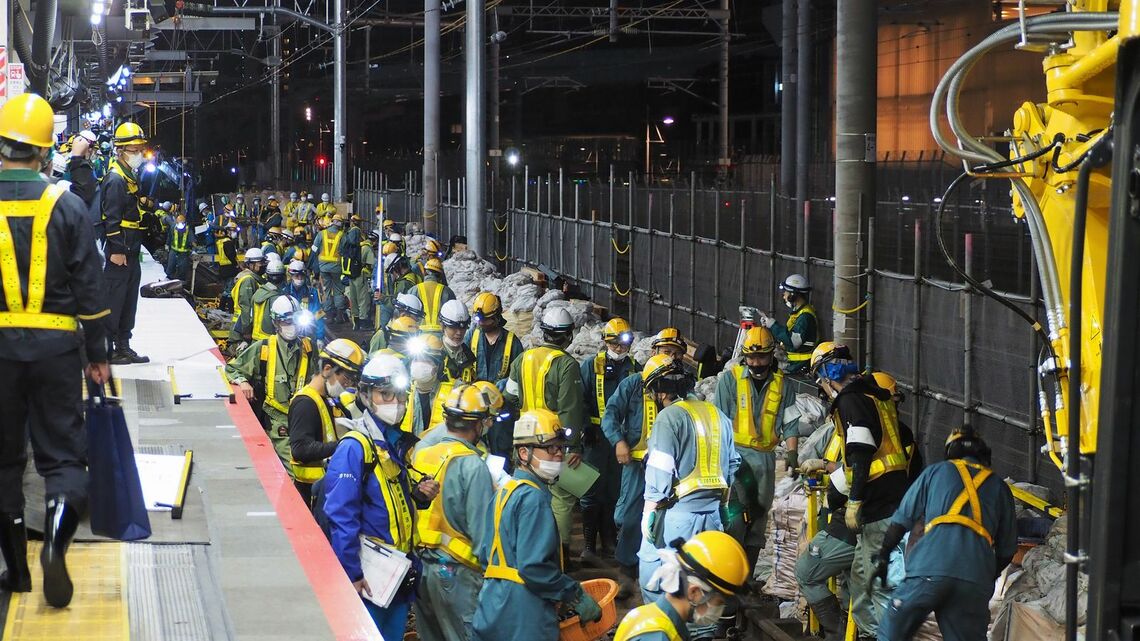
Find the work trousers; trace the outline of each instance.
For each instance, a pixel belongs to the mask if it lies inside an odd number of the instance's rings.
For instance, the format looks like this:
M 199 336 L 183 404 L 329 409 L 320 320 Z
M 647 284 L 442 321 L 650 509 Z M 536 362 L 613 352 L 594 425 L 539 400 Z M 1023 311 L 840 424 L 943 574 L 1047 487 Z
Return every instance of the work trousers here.
M 341 280 L 342 276 L 339 272 L 320 272 L 320 278 L 324 288 L 325 296 L 323 303 L 323 309 L 330 322 L 338 322 L 346 308 L 345 286 Z
M 406 602 L 390 604 L 387 608 L 383 608 L 362 597 L 367 610 L 384 640 L 394 639 L 398 641 L 403 639 L 407 626 L 408 617 L 410 609 L 410 603 Z
M 472 623 L 483 581 L 483 573 L 453 561 L 446 562 L 425 558 L 417 599 L 413 607 L 416 615 L 416 630 L 420 641 L 466 641 L 473 638 Z
M 619 564 L 626 567 L 637 567 L 638 563 L 637 553 L 641 543 L 640 521 L 643 511 L 645 482 L 643 461 L 633 460 L 628 464 L 621 466 L 621 487 L 614 518 L 619 531 L 614 555 Z
M 32 361 L 17 361 L 0 358 L 0 484 L 0 513 L 22 514 L 24 509 L 23 476 L 27 461 L 27 444 L 30 436 L 36 470 L 44 478 L 46 496 L 65 495 L 73 504 L 82 508 L 86 501 L 88 480 L 86 466 L 87 437 L 83 413 L 82 390 L 82 362 L 78 349 Z
M 988 603 L 993 593 L 993 584 L 979 584 L 955 578 L 954 577 L 908 577 L 894 590 L 878 630 L 878 641 L 908 641 L 923 624 L 931 612 L 935 613 L 942 636 L 945 641 L 986 641 L 989 621 Z
M 870 593 L 866 589 L 875 569 L 874 556 L 880 549 L 890 522 L 890 517 L 865 524 L 857 539 L 851 570 L 849 587 L 853 598 L 850 614 L 856 623 L 861 634 L 873 636 L 877 634 L 879 621 L 888 603 L 890 592 L 880 581 L 876 580 Z
M 795 570 L 795 575 L 801 591 L 809 605 L 817 604 L 832 595 L 828 585 L 829 578 L 849 574 L 855 551 L 855 547 L 843 540 L 832 536 L 825 530 L 817 533 L 797 559 Z M 846 604 L 846 599 L 841 597 L 840 602 Z M 847 582 L 840 580 L 841 585 Z
M 369 318 L 373 301 L 371 287 L 371 279 L 362 275 L 352 279 L 348 289 L 348 295 L 353 315 L 358 320 L 363 321 Z
M 166 267 L 167 276 L 172 279 L 178 279 L 184 281 L 186 289 L 189 289 L 190 283 L 190 275 L 191 261 L 189 252 L 179 252 L 168 249 L 168 253 Z
M 599 435 L 599 441 L 585 447 L 583 460 L 598 470 L 600 476 L 585 494 L 581 498 L 581 505 L 584 510 L 596 506 L 603 510 L 607 519 L 615 512 L 617 502 L 621 486 L 621 470 L 617 462 L 613 447 L 606 438 Z
M 743 544 L 745 548 L 763 549 L 765 545 L 765 536 L 768 514 L 774 499 L 776 468 L 776 457 L 774 451 L 764 451 L 736 446 L 737 451 L 741 458 L 741 464 L 749 466 L 756 480 L 756 491 L 754 495 L 741 497 L 751 518 L 744 536 Z
M 570 545 L 573 518 L 572 514 L 574 506 L 577 501 L 576 496 L 557 485 L 551 485 L 550 489 L 552 494 L 551 505 L 562 545 Z
M 263 425 L 272 444 L 285 469 L 292 478 L 293 474 L 291 463 L 291 452 L 288 434 L 288 419 L 287 414 L 281 412 L 275 408 L 264 404 L 262 410 L 264 419 Z
M 714 530 L 719 531 L 723 530 L 719 509 L 703 512 L 691 512 L 686 510 L 683 501 L 664 512 L 660 543 L 657 547 L 643 538 L 638 555 L 640 561 L 639 578 L 644 604 L 653 603 L 665 593 L 660 591 L 647 589 L 647 584 L 653 574 L 662 564 L 658 548 L 667 546 L 669 542 L 679 538 L 686 540 L 701 532 Z M 691 640 L 712 639 L 718 626 L 697 626 L 690 623 L 688 626 Z
M 130 340 L 135 324 L 141 277 L 141 269 L 138 250 L 126 253 L 127 263 L 123 266 L 116 265 L 107 259 L 104 270 L 104 281 L 105 299 L 110 311 L 106 323 L 108 335 L 116 344 Z

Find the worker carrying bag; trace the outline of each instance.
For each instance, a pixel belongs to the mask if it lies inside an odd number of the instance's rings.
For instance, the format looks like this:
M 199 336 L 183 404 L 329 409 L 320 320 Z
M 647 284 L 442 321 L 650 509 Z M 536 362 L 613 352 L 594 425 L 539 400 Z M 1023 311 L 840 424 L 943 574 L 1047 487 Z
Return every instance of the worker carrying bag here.
M 90 526 L 93 533 L 119 540 L 130 541 L 148 538 L 151 534 L 151 527 L 134 456 L 134 452 L 123 411 L 117 398 L 105 395 L 103 388 L 89 383 L 86 416 L 88 452 Z

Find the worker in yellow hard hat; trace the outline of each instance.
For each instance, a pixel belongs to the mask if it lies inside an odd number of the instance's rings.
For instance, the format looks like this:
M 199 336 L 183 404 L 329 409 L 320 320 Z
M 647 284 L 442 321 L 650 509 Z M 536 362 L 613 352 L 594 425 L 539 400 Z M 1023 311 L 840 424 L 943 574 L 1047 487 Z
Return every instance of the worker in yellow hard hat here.
M 455 293 L 447 286 L 442 265 L 438 258 L 432 258 L 425 263 L 424 281 L 418 285 L 412 290 L 422 303 L 424 310 L 424 319 L 421 324 L 421 330 L 428 332 L 442 333 L 442 326 L 440 322 L 440 312 L 444 304 L 455 299 Z
M 434 445 L 422 439 L 414 451 L 412 466 L 416 472 L 435 479 L 440 484 L 440 491 L 427 508 L 416 513 L 417 548 L 424 569 L 415 606 L 417 636 L 424 641 L 447 641 L 466 638 L 483 580 L 483 568 L 475 553 L 489 535 L 486 514 L 493 501 L 495 490 L 491 474 L 477 446 L 493 419 L 490 399 L 478 386 L 462 384 L 453 389 L 443 404 L 445 428 L 435 427 L 430 434 L 440 434 Z
M 327 322 L 332 323 L 347 321 L 347 300 L 345 296 L 345 285 L 342 279 L 342 269 L 341 258 L 346 240 L 346 235 L 340 219 L 330 219 L 329 225 L 318 233 L 314 238 L 311 250 L 317 256 L 318 270 L 322 287 L 325 293 L 324 310 Z
M 592 358 L 583 361 L 580 368 L 586 408 L 590 423 L 583 434 L 584 460 L 599 471 L 600 477 L 580 499 L 584 540 L 583 561 L 595 555 L 599 538 L 603 554 L 609 554 L 616 542 L 617 529 L 613 519 L 621 484 L 621 470 L 616 460 L 613 447 L 602 433 L 601 426 L 607 403 L 623 380 L 641 368 L 629 356 L 634 336 L 630 324 L 624 318 L 614 317 L 603 326 L 602 336 L 605 347 Z
M 69 605 L 74 589 L 64 557 L 75 531 L 88 496 L 87 437 L 83 411 L 83 375 L 100 387 L 110 379 L 105 323 L 110 312 L 101 291 L 103 262 L 99 255 L 87 207 L 81 198 L 58 185 L 49 184 L 41 174 L 48 163 L 53 140 L 54 113 L 47 101 L 32 92 L 11 96 L 0 108 L 0 219 L 3 225 L 0 260 L 4 286 L 0 296 L 0 410 L 3 414 L 5 435 L 0 450 L 0 546 L 7 569 L 0 579 L 0 588 L 7 592 L 30 592 L 33 586 L 28 561 L 23 484 L 29 440 L 43 485 L 45 501 L 41 561 L 45 601 L 55 609 Z
M 642 512 L 645 485 L 644 472 L 644 459 L 649 436 L 656 418 L 656 402 L 644 388 L 642 376 L 642 370 L 635 371 L 619 383 L 614 393 L 608 398 L 601 424 L 602 433 L 614 449 L 616 462 L 621 466 L 621 484 L 614 516 L 618 534 L 614 556 L 625 574 L 636 578 L 638 574 L 638 561 L 637 554 L 641 540 L 639 525 Z M 685 353 L 684 342 L 676 328 L 664 328 L 656 335 L 652 343 L 654 353 L 648 361 L 659 365 L 667 358 L 679 358 Z
M 651 579 L 663 562 L 657 550 L 677 538 L 686 539 L 706 530 L 722 530 L 720 509 L 727 501 L 728 493 L 741 462 L 733 443 L 732 423 L 711 403 L 702 401 L 691 395 L 694 383 L 692 375 L 675 359 L 668 358 L 659 362 L 650 359 L 642 373 L 646 391 L 652 396 L 658 411 L 647 445 L 644 502 L 641 524 L 642 542 L 638 555 L 640 563 L 640 580 L 644 602 L 651 603 L 664 594 L 662 586 L 652 584 Z M 693 638 L 710 637 L 716 626 L 703 622 L 691 624 L 689 631 Z
M 867 586 L 874 567 L 872 557 L 879 549 L 891 518 L 909 484 L 909 461 L 902 441 L 896 406 L 889 392 L 876 385 L 871 377 L 863 375 L 846 345 L 826 341 L 819 344 L 811 354 L 810 367 L 820 389 L 830 401 L 830 411 L 837 434 L 843 443 L 842 465 L 830 475 L 831 482 L 848 496 L 844 518 L 848 528 L 858 536 L 850 580 L 854 586 Z M 854 589 L 851 615 L 862 634 L 877 634 L 879 617 L 889 598 L 889 591 L 882 585 L 871 591 Z
M 150 358 L 141 356 L 130 347 L 130 340 L 133 332 L 141 277 L 140 252 L 142 241 L 141 221 L 143 208 L 140 204 L 139 171 L 145 161 L 146 137 L 141 127 L 133 122 L 123 122 L 114 131 L 115 158 L 111 161 L 109 171 L 101 186 L 101 199 L 106 241 L 105 253 L 107 257 L 104 273 L 106 288 L 106 300 L 111 309 L 108 325 L 114 347 L 111 359 L 112 364 L 146 363 Z
M 444 347 L 440 338 L 433 334 L 423 334 L 408 340 L 405 344 L 406 355 L 409 359 L 409 370 L 411 381 L 408 404 L 408 410 L 401 425 L 401 429 L 418 437 L 428 429 L 443 422 L 443 402 L 452 388 L 452 383 L 443 384 L 441 372 L 444 355 Z
M 799 414 L 795 410 L 795 393 L 786 382 L 784 373 L 779 369 L 775 354 L 777 342 L 769 330 L 759 325 L 746 330 L 742 346 L 742 360 L 718 379 L 713 403 L 732 421 L 735 447 L 745 465 L 749 466 L 756 481 L 756 488 L 745 488 L 738 484 L 736 494 L 750 517 L 729 525 L 729 532 L 741 542 L 754 568 L 759 552 L 764 548 L 767 514 L 774 500 L 776 473 L 776 447 L 783 442 L 786 448 L 784 459 L 788 475 L 797 475 Z
M 376 263 L 376 256 L 371 235 L 362 228 L 363 219 L 354 213 L 349 220 L 349 226 L 345 233 L 345 241 L 342 248 L 343 252 L 341 256 L 342 279 L 347 278 L 347 294 L 350 318 L 354 330 L 362 330 L 369 326 L 371 316 L 373 311 L 371 282 Z
M 477 549 L 477 557 L 486 570 L 472 623 L 473 641 L 555 641 L 559 636 L 557 604 L 569 605 L 585 622 L 599 620 L 603 614 L 600 606 L 574 579 L 564 573 L 560 550 L 561 540 L 554 523 L 549 489 L 558 479 L 568 441 L 558 415 L 547 409 L 534 408 L 524 412 L 515 424 L 513 436 L 514 455 L 518 463 L 512 478 L 498 493 L 485 519 L 488 534 Z
M 513 362 L 523 353 L 522 343 L 513 333 L 506 329 L 501 300 L 495 293 L 485 291 L 478 293 L 473 302 L 471 316 L 473 322 L 465 338 L 476 359 L 476 378 L 496 382 L 506 379 Z
M 188 224 L 184 215 L 180 214 L 175 217 L 174 223 L 167 231 L 166 247 L 167 251 L 166 272 L 169 278 L 183 280 L 189 288 L 190 272 L 190 258 L 194 245 L 194 236 Z
M 235 244 L 240 234 L 238 224 L 229 220 L 223 229 L 223 234 L 219 235 L 215 242 L 215 255 L 219 268 L 219 275 L 222 281 L 222 297 L 230 295 L 238 269 L 237 250 Z
M 513 437 L 513 426 L 518 417 L 518 409 L 506 403 L 501 391 L 495 383 L 485 380 L 476 380 L 473 384 L 486 394 L 491 403 L 491 410 L 493 421 L 483 437 L 488 453 L 505 458 L 504 470 L 508 475 L 513 471 L 514 463 L 511 453 L 511 445 Z
M 659 552 L 663 562 L 648 582 L 663 593 L 657 600 L 629 611 L 620 623 L 614 637 L 615 641 L 663 641 L 688 638 L 687 625 L 709 626 L 717 624 L 727 605 L 746 590 L 746 581 L 751 576 L 750 565 L 741 546 L 734 538 L 720 531 L 711 530 L 696 534 L 687 541 L 676 539 Z

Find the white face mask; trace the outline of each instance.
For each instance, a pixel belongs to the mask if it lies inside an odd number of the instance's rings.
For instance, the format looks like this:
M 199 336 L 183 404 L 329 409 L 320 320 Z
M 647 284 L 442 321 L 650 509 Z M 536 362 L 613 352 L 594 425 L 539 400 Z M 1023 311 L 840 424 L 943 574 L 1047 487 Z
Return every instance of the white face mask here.
M 135 152 L 133 153 L 128 153 L 124 154 L 125 160 L 132 170 L 137 170 L 143 163 L 145 158 L 143 152 Z
M 291 324 L 281 325 L 278 331 L 279 336 L 286 341 L 292 341 L 296 339 L 297 335 L 297 327 Z
M 562 464 L 558 461 L 545 460 L 534 458 L 532 453 L 531 467 L 536 476 L 549 484 L 553 484 L 560 475 Z
M 626 360 L 628 356 L 629 352 L 620 353 L 616 353 L 607 347 L 607 358 L 613 361 L 620 362 Z
M 462 343 L 462 339 L 453 340 L 445 334 L 443 338 L 444 344 L 453 349 L 458 348 Z
M 396 425 L 402 420 L 406 412 L 406 404 L 402 403 L 388 403 L 378 407 L 374 413 L 376 418 L 389 425 Z
M 421 361 L 416 361 L 411 364 L 410 373 L 412 379 L 418 384 L 427 384 L 433 382 L 435 378 L 435 366 L 429 363 Z
M 702 613 L 697 612 L 697 608 L 700 604 L 694 604 L 692 622 L 696 625 L 713 625 L 718 623 L 725 609 L 726 604 L 714 605 L 708 604 L 706 600 L 706 610 Z
M 292 281 L 295 286 L 300 287 L 304 285 L 305 280 L 302 276 L 298 278 L 293 278 Z
M 332 375 L 326 382 L 326 392 L 329 397 L 338 398 L 345 390 L 339 379 L 336 375 Z

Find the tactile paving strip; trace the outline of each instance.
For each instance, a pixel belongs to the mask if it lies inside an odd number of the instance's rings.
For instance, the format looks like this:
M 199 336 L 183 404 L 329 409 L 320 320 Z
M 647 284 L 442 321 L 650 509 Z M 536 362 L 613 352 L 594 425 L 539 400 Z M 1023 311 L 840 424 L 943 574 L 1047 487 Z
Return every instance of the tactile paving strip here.
M 30 541 L 28 545 L 29 566 L 32 571 L 33 591 L 29 593 L 17 593 L 12 595 L 3 635 L 4 641 L 56 641 L 66 639 L 82 639 L 86 641 L 117 641 L 130 639 L 125 582 L 125 546 L 119 542 L 97 543 L 75 543 L 70 546 L 67 556 L 68 569 L 74 585 L 74 596 L 70 605 L 62 609 L 49 607 L 42 595 L 43 580 L 39 559 L 41 543 Z
M 212 634 L 206 622 L 208 620 L 198 579 L 198 569 L 192 545 L 154 545 L 143 543 L 127 544 L 130 589 L 129 593 L 130 625 L 131 637 L 138 639 L 161 639 L 165 641 L 206 641 L 218 637 Z

